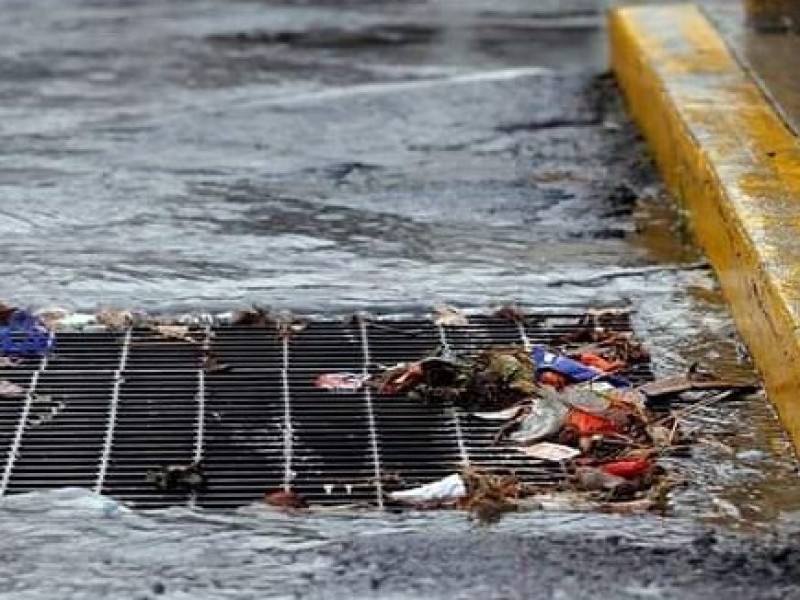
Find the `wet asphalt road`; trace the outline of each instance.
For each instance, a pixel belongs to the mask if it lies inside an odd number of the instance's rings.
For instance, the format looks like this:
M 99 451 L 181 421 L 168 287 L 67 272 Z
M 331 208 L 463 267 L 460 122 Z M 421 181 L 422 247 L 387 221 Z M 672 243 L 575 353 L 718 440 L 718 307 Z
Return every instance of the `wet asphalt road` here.
M 592 79 L 605 68 L 601 18 L 594 2 L 430 2 L 268 2 L 211 0 L 115 2 L 114 1 L 2 2 L 0 73 L 0 240 L 4 297 L 26 305 L 56 305 L 89 309 L 107 305 L 161 309 L 225 308 L 251 301 L 284 308 L 327 311 L 340 308 L 429 306 L 436 298 L 482 305 L 492 298 L 548 304 L 564 297 L 561 279 L 576 280 L 601 270 L 653 263 L 653 258 L 625 239 L 632 226 L 614 217 L 632 206 L 614 193 L 637 153 L 618 151 L 631 145 L 631 132 L 619 126 L 613 103 Z M 589 293 L 619 300 L 626 292 L 610 288 Z
M 133 306 L 157 310 L 227 308 L 248 302 L 320 312 L 367 308 L 389 311 L 426 308 L 437 299 L 480 307 L 499 299 L 542 305 L 630 301 L 640 312 L 640 326 L 663 344 L 655 358 L 683 364 L 706 342 L 705 355 L 719 357 L 730 330 L 706 316 L 722 313 L 707 273 L 684 268 L 702 258 L 686 240 L 605 71 L 600 2 L 435 1 L 431 2 L 196 0 L 190 1 L 2 0 L 0 6 L 0 242 L 4 298 L 26 305 Z M 58 532 L 58 518 L 38 532 L 34 521 L 10 514 L 15 547 L 5 562 L 11 598 L 200 597 L 268 597 L 707 598 L 792 598 L 800 594 L 795 540 L 710 537 L 703 523 L 686 535 L 651 533 L 646 544 L 618 535 L 618 521 L 600 521 L 599 533 L 589 535 L 583 522 L 551 534 L 535 519 L 512 520 L 505 529 L 414 527 L 396 524 L 300 551 L 248 550 L 238 536 L 266 535 L 239 522 L 223 532 L 191 531 L 180 525 L 137 524 L 126 534 L 95 523 L 73 555 L 74 531 Z M 796 505 L 779 481 L 790 469 L 783 464 L 764 490 L 741 488 L 779 499 L 768 508 L 779 515 Z M 214 545 L 196 565 L 188 557 L 200 539 Z M 323 520 L 315 526 L 324 538 L 333 524 Z M 678 348 L 681 335 L 692 339 L 692 349 Z M 118 548 L 113 565 L 105 557 L 106 548 Z M 711 301 L 691 297 L 690 289 L 701 290 Z
M 761 599 L 796 598 L 800 590 L 800 559 L 795 545 L 779 541 L 760 543 L 720 540 L 713 533 L 699 534 L 682 544 L 639 545 L 619 536 L 538 535 L 534 532 L 484 534 L 474 531 L 464 535 L 407 535 L 358 538 L 335 547 L 336 554 L 327 573 L 309 577 L 312 585 L 298 595 L 311 597 L 408 598 L 562 599 L 639 598 L 701 599 L 724 597 L 730 599 Z

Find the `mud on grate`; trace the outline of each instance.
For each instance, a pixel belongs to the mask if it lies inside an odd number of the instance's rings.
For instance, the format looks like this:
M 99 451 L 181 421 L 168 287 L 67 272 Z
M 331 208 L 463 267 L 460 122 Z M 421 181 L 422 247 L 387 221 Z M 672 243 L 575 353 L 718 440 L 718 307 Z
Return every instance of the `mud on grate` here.
M 491 443 L 497 426 L 472 418 L 454 407 L 422 405 L 402 397 L 375 397 L 372 392 L 334 393 L 314 388 L 314 378 L 321 373 L 342 371 L 363 372 L 368 366 L 416 359 L 443 345 L 467 354 L 498 344 L 553 343 L 577 328 L 582 311 L 532 313 L 524 325 L 493 317 L 471 317 L 469 327 L 438 327 L 425 318 L 358 321 L 317 320 L 285 342 L 270 328 L 216 326 L 203 330 L 204 342 L 167 341 L 145 330 L 91 333 L 59 333 L 57 355 L 0 371 L 0 376 L 28 388 L 26 399 L 4 399 L 0 404 L 0 457 L 5 457 L 0 484 L 0 495 L 67 486 L 82 486 L 144 509 L 193 502 L 205 508 L 229 509 L 262 499 L 265 491 L 290 487 L 315 504 L 367 503 L 382 508 L 382 479 L 395 474 L 410 486 L 432 481 L 459 469 L 464 464 L 511 469 L 525 482 L 556 483 L 562 475 L 556 468 Z M 209 487 L 194 499 L 184 495 L 158 493 L 145 479 L 146 470 L 165 464 L 184 464 L 202 458 Z M 207 374 L 200 366 L 200 351 L 204 344 L 231 370 Z M 631 331 L 628 315 L 620 314 L 612 325 L 618 331 Z M 646 366 L 628 375 L 641 382 L 651 376 Z

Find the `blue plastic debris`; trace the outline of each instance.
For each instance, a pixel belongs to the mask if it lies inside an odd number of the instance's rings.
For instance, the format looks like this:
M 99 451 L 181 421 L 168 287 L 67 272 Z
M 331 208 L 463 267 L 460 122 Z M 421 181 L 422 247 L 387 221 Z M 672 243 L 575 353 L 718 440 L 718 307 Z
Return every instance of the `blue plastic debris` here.
M 558 373 L 568 378 L 571 382 L 576 383 L 595 381 L 603 381 L 619 388 L 631 387 L 631 383 L 624 378 L 612 374 L 608 374 L 597 368 L 583 364 L 566 356 L 551 352 L 544 345 L 534 345 L 531 351 L 531 357 L 534 363 L 538 380 L 538 374 L 545 371 L 550 371 Z
M 55 347 L 55 337 L 38 318 L 24 310 L 16 309 L 9 318 L 7 326 L 0 327 L 0 352 L 6 355 L 27 356 L 42 356 L 52 352 Z

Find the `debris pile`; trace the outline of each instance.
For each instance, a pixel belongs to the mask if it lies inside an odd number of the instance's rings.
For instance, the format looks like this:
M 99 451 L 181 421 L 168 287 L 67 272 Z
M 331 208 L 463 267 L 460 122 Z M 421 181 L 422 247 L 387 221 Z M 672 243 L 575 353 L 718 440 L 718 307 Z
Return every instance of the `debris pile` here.
M 388 502 L 420 508 L 462 507 L 485 519 L 509 510 L 549 506 L 583 508 L 617 512 L 665 511 L 666 492 L 676 480 L 657 462 L 660 456 L 685 454 L 692 440 L 681 426 L 686 416 L 710 403 L 755 390 L 759 385 L 749 381 L 722 380 L 693 366 L 685 376 L 666 378 L 635 387 L 624 374 L 650 358 L 646 350 L 627 332 L 614 331 L 608 314 L 598 310 L 583 317 L 578 331 L 562 338 L 550 348 L 543 345 L 492 347 L 464 357 L 446 349 L 434 349 L 431 356 L 378 369 L 368 376 L 346 373 L 321 374 L 314 382 L 321 389 L 348 391 L 369 387 L 377 391 L 378 401 L 392 402 L 391 396 L 402 395 L 423 403 L 446 403 L 459 408 L 470 418 L 496 423 L 494 443 L 498 450 L 514 450 L 534 460 L 551 464 L 560 475 L 558 485 L 529 486 L 519 481 L 513 472 L 499 474 L 471 465 L 438 481 L 415 488 L 388 493 Z M 448 311 L 445 322 L 464 325 Z M 520 319 L 519 311 L 504 311 L 511 319 Z

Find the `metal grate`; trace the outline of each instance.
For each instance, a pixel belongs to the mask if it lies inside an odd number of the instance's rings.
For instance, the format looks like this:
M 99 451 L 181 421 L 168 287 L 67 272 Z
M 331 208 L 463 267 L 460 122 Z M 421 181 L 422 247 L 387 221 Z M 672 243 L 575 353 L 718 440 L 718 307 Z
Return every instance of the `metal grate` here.
M 143 329 L 117 333 L 59 333 L 58 353 L 50 358 L 0 370 L 0 377 L 27 387 L 26 398 L 0 400 L 0 456 L 6 456 L 0 481 L 0 495 L 64 486 L 83 486 L 140 507 L 157 507 L 185 503 L 217 509 L 233 508 L 262 498 L 266 490 L 293 489 L 314 504 L 368 503 L 382 508 L 382 483 L 388 475 L 397 475 L 410 486 L 435 480 L 467 464 L 513 469 L 525 482 L 557 482 L 560 472 L 511 450 L 491 444 L 497 426 L 479 421 L 451 406 L 425 406 L 401 397 L 376 397 L 369 391 L 333 394 L 313 387 L 317 374 L 340 371 L 363 372 L 371 363 L 391 364 L 420 357 L 441 345 L 467 354 L 498 344 L 551 343 L 575 329 L 580 313 L 536 314 L 522 327 L 494 317 L 473 317 L 469 327 L 439 327 L 424 319 L 386 319 L 378 321 L 316 321 L 286 342 L 266 328 L 220 326 L 206 330 L 205 340 L 197 344 L 165 340 Z M 144 480 L 147 469 L 166 464 L 186 464 L 202 457 L 209 488 L 195 497 L 159 493 Z M 207 346 L 231 371 L 206 374 L 200 367 L 200 349 Z M 629 331 L 629 318 L 621 314 L 614 327 Z M 639 381 L 650 376 L 646 367 L 630 375 Z

